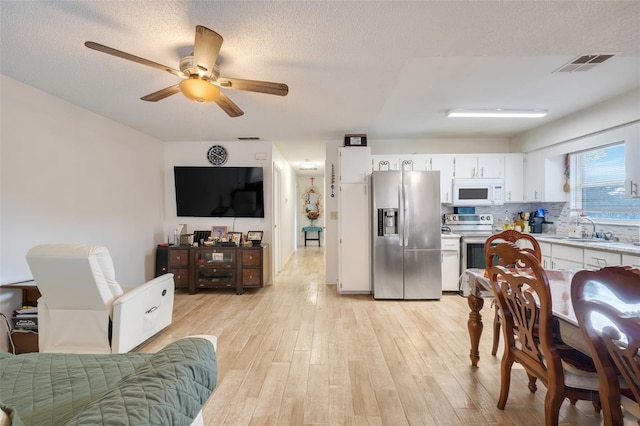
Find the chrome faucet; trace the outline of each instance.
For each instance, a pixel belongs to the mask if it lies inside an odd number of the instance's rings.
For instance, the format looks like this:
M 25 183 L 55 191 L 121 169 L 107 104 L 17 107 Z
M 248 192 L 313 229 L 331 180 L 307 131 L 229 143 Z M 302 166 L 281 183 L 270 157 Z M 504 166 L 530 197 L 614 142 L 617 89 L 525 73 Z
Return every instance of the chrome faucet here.
M 587 216 L 581 216 L 583 215 L 579 216 L 579 223 L 582 223 L 583 220 L 585 220 L 591 223 L 592 227 L 592 231 L 591 235 L 590 235 L 583 233 L 583 237 L 595 238 L 596 232 L 596 225 L 594 221 L 590 218 Z

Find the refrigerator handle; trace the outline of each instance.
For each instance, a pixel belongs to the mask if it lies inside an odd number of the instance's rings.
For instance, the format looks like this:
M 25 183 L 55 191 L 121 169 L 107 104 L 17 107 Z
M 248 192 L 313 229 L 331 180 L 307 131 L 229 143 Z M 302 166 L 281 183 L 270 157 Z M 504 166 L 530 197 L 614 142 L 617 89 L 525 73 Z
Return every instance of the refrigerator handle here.
M 405 231 L 404 224 L 405 211 L 403 207 L 403 189 L 404 189 L 402 185 L 399 185 L 398 188 L 398 229 L 398 242 L 401 247 L 404 245 L 404 235 Z
M 403 212 L 402 228 L 403 228 L 401 240 L 403 246 L 408 246 L 408 240 L 409 236 L 407 231 L 409 228 L 409 221 L 410 219 L 407 213 L 409 210 L 409 201 L 407 195 L 407 186 L 402 184 L 402 199 L 403 203 L 401 207 Z

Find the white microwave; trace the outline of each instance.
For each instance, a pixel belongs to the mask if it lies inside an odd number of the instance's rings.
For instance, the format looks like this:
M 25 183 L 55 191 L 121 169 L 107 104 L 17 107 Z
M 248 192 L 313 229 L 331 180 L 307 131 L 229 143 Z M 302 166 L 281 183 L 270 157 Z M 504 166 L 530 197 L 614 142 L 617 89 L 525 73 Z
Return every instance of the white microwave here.
M 452 206 L 481 206 L 504 205 L 504 200 L 503 194 L 504 192 L 504 183 L 503 179 L 497 178 L 453 178 L 453 193 Z

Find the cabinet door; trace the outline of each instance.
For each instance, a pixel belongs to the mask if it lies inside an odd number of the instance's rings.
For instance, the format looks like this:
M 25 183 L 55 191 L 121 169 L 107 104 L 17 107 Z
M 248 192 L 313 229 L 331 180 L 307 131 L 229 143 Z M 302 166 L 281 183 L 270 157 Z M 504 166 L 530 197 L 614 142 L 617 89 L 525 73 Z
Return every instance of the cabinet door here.
M 427 170 L 436 171 L 440 171 L 440 187 L 441 203 L 452 203 L 452 181 L 454 174 L 454 156 L 443 154 L 441 155 L 431 155 L 426 162 Z
M 360 183 L 367 182 L 369 176 L 371 172 L 371 156 L 369 147 L 351 147 L 349 148 L 339 148 L 339 170 L 340 182 L 345 183 Z
M 454 158 L 454 177 L 459 178 L 472 178 L 478 176 L 478 161 L 477 156 L 473 155 L 456 155 Z
M 544 180 L 544 159 L 542 154 L 537 152 L 532 153 L 528 153 L 524 159 L 524 176 L 525 200 L 530 202 L 543 201 L 544 194 L 543 190 Z
M 372 171 L 396 171 L 400 170 L 399 161 L 399 156 L 382 156 L 376 155 L 372 157 Z
M 459 251 L 445 250 L 441 251 L 442 261 L 442 291 L 458 291 L 459 289 L 458 281 L 459 261 Z
M 476 176 L 480 177 L 491 178 L 504 178 L 504 155 L 479 155 L 477 162 L 477 169 Z
M 584 250 L 579 247 L 575 247 L 557 244 L 553 244 L 552 249 L 552 269 L 579 269 L 583 268 L 584 262 Z
M 370 227 L 369 186 L 365 184 L 341 184 L 339 198 L 339 262 L 338 266 L 339 274 L 339 293 L 370 293 Z
M 524 177 L 523 173 L 524 165 L 524 158 L 523 154 L 506 154 L 505 157 L 504 167 L 505 201 L 510 202 L 522 202 L 524 199 Z
M 584 249 L 584 258 L 585 268 L 590 269 L 599 269 L 608 266 L 616 266 L 621 264 L 621 256 L 619 253 L 615 253 L 607 251 L 603 251 L 591 249 Z
M 627 254 L 623 254 L 622 257 L 622 265 L 634 266 L 635 267 L 640 268 L 640 256 L 633 255 Z
M 413 155 L 409 156 L 399 156 L 399 164 L 400 170 L 413 171 L 426 171 L 428 170 L 427 166 L 428 156 L 424 155 Z
M 636 131 L 630 131 L 629 134 L 630 139 L 625 140 L 625 197 L 634 198 L 640 197 L 640 167 L 638 167 L 638 160 L 640 157 L 640 125 L 635 126 Z

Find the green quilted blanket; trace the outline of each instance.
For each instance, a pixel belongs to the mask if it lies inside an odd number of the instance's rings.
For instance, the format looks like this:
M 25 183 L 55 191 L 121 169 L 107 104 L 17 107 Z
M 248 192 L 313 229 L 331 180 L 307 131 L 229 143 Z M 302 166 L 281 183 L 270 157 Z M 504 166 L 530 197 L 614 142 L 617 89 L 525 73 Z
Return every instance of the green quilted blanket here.
M 0 407 L 9 414 L 14 426 L 49 425 L 190 425 L 215 388 L 217 376 L 217 365 L 215 352 L 211 343 L 204 339 L 195 337 L 182 339 L 168 345 L 155 354 L 132 353 L 111 355 L 71 354 L 34 354 L 13 355 L 0 352 Z

